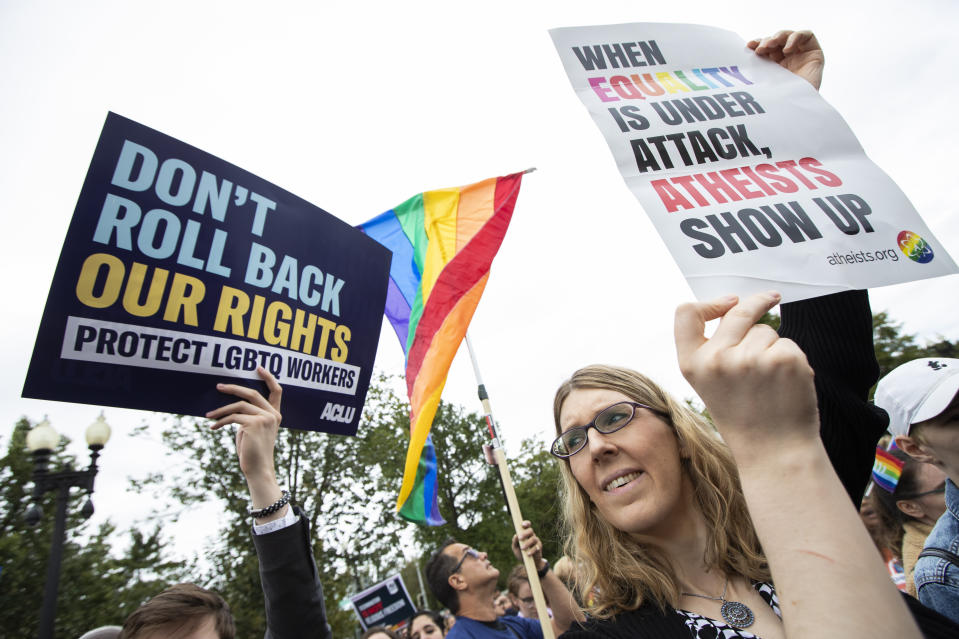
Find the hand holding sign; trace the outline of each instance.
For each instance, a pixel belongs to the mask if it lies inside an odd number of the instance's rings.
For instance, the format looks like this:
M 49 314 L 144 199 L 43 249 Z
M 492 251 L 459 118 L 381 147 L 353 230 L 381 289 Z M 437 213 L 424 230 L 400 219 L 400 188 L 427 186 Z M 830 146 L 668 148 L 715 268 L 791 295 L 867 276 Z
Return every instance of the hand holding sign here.
M 281 498 L 281 490 L 276 478 L 273 455 L 277 435 L 282 417 L 280 411 L 282 388 L 273 376 L 262 366 L 256 371 L 266 384 L 269 391 L 269 398 L 264 398 L 257 390 L 234 384 L 217 384 L 217 391 L 239 397 L 241 401 L 234 402 L 206 413 L 207 418 L 216 420 L 211 429 L 216 430 L 228 424 L 237 424 L 236 447 L 241 470 L 246 478 L 254 510 L 264 508 Z M 261 523 L 282 517 L 286 511 L 285 507 L 270 515 L 256 521 Z
M 821 85 L 824 63 L 824 55 L 816 37 L 812 32 L 807 30 L 797 31 L 781 30 L 772 36 L 752 40 L 746 45 L 755 51 L 757 55 L 768 58 L 793 73 L 807 80 L 818 90 Z
M 957 268 L 897 186 L 867 158 L 843 119 L 805 82 L 820 87 L 824 57 L 816 37 L 809 31 L 784 31 L 745 44 L 735 33 L 698 25 L 638 23 L 555 29 L 550 31 L 571 83 L 606 138 L 621 173 L 672 254 L 698 299 L 706 300 L 731 292 L 744 296 L 774 288 L 789 302 L 852 289 L 863 289 L 955 273 Z

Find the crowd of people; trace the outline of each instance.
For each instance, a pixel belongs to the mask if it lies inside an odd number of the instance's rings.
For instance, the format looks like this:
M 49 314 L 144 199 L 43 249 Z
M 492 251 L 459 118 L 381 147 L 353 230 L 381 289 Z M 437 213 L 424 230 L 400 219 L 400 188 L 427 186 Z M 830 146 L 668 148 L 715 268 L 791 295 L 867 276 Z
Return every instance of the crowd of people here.
M 555 439 L 550 448 L 560 467 L 566 556 L 554 566 L 542 555 L 542 544 L 528 521 L 512 542 L 516 558 L 530 557 L 549 608 L 548 619 L 537 618 L 531 576 L 521 564 L 509 574 L 507 593 L 499 592 L 500 573 L 483 551 L 451 539 L 433 552 L 425 569 L 429 589 L 452 618 L 424 609 L 408 620 L 400 633 L 386 627 L 368 628 L 365 639 L 542 639 L 545 623 L 563 639 L 763 637 L 959 637 L 959 359 L 921 359 L 902 365 L 879 382 L 874 405 L 866 399 L 879 374 L 873 349 L 871 312 L 866 291 L 850 291 L 782 305 L 779 332 L 757 321 L 782 300 L 773 292 L 682 305 L 676 310 L 674 332 L 679 368 L 707 407 L 712 423 L 636 370 L 596 364 L 574 372 L 557 390 L 554 401 Z M 236 424 L 236 449 L 251 496 L 252 537 L 260 563 L 269 639 L 329 637 L 321 583 L 311 551 L 307 519 L 277 482 L 272 453 L 281 419 L 281 386 L 261 368 L 268 395 L 240 385 L 220 384 L 217 389 L 236 400 L 208 413 L 214 429 Z M 234 637 L 229 608 L 217 595 L 182 583 L 145 602 L 114 636 L 131 639 L 171 636 L 206 639 Z M 785 32 L 750 43 L 750 47 L 819 87 L 824 56 L 811 32 Z M 857 511 L 869 484 L 877 442 L 888 431 L 903 469 L 893 491 L 872 487 L 862 509 L 876 513 L 871 535 Z M 894 559 L 903 562 L 901 594 L 885 565 Z M 718 328 L 707 338 L 706 323 L 715 320 Z

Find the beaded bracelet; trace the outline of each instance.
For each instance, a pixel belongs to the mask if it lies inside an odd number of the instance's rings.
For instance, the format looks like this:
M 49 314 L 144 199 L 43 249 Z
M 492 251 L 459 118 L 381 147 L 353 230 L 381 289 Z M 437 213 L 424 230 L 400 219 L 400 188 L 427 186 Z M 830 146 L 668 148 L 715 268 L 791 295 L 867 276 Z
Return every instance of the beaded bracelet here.
M 290 501 L 292 495 L 286 490 L 282 490 L 282 497 L 268 507 L 256 510 L 250 510 L 249 513 L 253 518 L 258 519 L 268 516 L 278 511 Z

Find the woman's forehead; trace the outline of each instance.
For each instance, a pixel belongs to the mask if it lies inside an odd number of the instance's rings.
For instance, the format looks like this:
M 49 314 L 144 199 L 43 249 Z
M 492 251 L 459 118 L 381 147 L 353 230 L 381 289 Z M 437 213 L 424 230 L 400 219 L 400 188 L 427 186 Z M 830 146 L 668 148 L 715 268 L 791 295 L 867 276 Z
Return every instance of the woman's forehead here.
M 626 401 L 632 401 L 630 397 L 616 390 L 601 388 L 577 388 L 572 390 L 562 404 L 560 412 L 560 425 L 564 430 L 571 427 L 584 425 L 592 421 L 597 413 L 615 403 Z

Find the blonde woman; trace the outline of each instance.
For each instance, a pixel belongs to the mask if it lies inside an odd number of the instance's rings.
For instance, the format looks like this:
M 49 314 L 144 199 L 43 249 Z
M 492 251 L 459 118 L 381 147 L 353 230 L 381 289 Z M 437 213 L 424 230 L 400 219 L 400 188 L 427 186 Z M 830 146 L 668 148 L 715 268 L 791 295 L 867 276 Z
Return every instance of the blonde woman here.
M 842 491 L 861 492 L 869 470 L 855 486 L 842 485 L 831 469 L 817 427 L 819 421 L 811 371 L 797 345 L 754 323 L 779 297 L 754 296 L 740 305 L 734 300 L 686 308 L 685 346 L 680 347 L 681 312 L 677 311 L 677 344 L 684 373 L 699 392 L 730 445 L 726 445 L 698 415 L 637 372 L 609 366 L 591 366 L 578 371 L 558 389 L 553 407 L 558 435 L 551 452 L 561 458 L 569 538 L 567 551 L 578 567 L 579 593 L 592 595 L 589 622 L 563 636 L 568 639 L 599 637 L 631 638 L 853 636 L 864 616 L 896 637 L 919 636 L 907 610 L 888 581 L 854 509 Z M 826 381 L 847 363 L 865 364 L 868 372 L 841 389 L 833 378 L 830 392 L 860 394 L 863 412 L 845 436 L 826 432 L 834 453 L 849 457 L 854 467 L 873 455 L 871 444 L 858 456 L 847 445 L 879 436 L 864 401 L 868 386 L 871 339 L 865 293 L 850 292 L 783 307 L 783 326 L 801 316 L 799 341 L 816 342 L 829 353 L 839 343 L 832 370 L 823 372 Z M 687 317 L 696 310 L 700 320 L 724 317 L 713 339 L 695 338 L 697 325 Z M 777 343 L 773 365 L 748 359 Z M 771 580 L 775 574 L 790 595 L 781 603 Z M 851 613 L 841 618 L 805 614 L 839 609 Z M 831 583 L 857 582 L 856 589 L 830 589 Z M 843 410 L 820 401 L 828 415 Z M 869 609 L 851 609 L 868 596 Z M 757 529 L 770 549 L 764 555 Z M 792 358 L 781 364 L 783 347 Z M 750 507 L 763 517 L 753 522 Z M 852 401 L 845 414 L 855 415 Z M 808 530 L 796 527 L 797 516 Z M 703 355 L 711 347 L 720 354 Z

